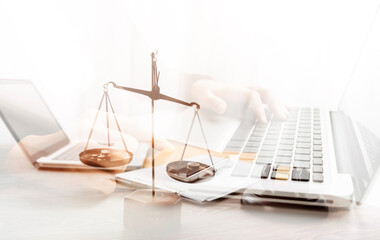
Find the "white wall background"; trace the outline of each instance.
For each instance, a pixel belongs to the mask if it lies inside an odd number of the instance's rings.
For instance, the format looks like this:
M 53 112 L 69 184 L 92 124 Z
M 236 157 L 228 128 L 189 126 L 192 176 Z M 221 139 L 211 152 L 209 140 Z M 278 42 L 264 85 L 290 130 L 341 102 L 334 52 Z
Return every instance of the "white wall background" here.
M 70 134 L 80 114 L 87 108 L 97 106 L 102 84 L 111 80 L 137 87 L 148 88 L 150 81 L 150 51 L 158 49 L 161 72 L 161 86 L 164 92 L 177 96 L 181 95 L 181 83 L 177 77 L 182 73 L 196 73 L 207 74 L 220 81 L 228 81 L 246 83 L 258 82 L 276 91 L 288 104 L 336 104 L 349 75 L 379 1 L 370 0 L 272 1 L 155 1 L 151 0 L 121 1 L 59 1 L 55 0 L 37 1 L 0 0 L 0 78 L 28 79 L 33 80 L 59 120 Z M 133 113 L 139 113 L 138 108 L 145 108 L 150 104 L 126 105 L 122 110 L 131 109 Z M 117 100 L 127 100 L 119 93 L 114 93 Z M 127 97 L 129 102 L 139 98 Z M 3 133 L 4 128 L 0 128 L 2 137 Z

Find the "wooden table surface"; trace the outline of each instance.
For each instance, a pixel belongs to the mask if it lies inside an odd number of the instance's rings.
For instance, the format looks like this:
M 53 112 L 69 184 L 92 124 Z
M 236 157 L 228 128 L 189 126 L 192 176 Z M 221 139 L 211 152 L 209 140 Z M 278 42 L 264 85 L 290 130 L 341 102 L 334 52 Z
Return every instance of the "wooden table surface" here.
M 112 174 L 100 171 L 96 172 L 38 170 L 33 167 L 17 149 L 10 151 L 10 146 L 1 146 L 0 154 L 0 239 L 132 239 L 139 238 L 123 226 L 124 210 L 124 197 L 133 191 L 116 183 Z M 240 204 L 240 195 L 235 195 L 228 198 L 201 205 L 186 201 L 182 201 L 180 227 L 174 230 L 178 239 L 331 239 L 380 239 L 380 208 L 372 205 L 353 206 L 348 210 L 303 207 L 286 205 L 256 205 L 246 206 Z M 144 238 L 158 239 L 157 235 L 151 235 L 147 224 Z M 161 218 L 164 225 L 167 217 L 164 213 Z

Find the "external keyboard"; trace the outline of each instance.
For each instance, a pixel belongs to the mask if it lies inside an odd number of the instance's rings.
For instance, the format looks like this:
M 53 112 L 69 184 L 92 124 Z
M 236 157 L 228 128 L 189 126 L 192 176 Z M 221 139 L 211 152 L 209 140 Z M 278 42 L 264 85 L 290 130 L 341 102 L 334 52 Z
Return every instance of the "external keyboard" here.
M 257 122 L 251 131 L 247 139 L 232 138 L 226 147 L 225 152 L 240 154 L 239 159 L 234 167 L 232 171 L 232 175 L 238 177 L 252 177 L 286 181 L 323 182 L 324 178 L 321 125 L 320 114 L 320 110 L 316 108 L 291 108 L 289 115 L 286 121 L 281 121 L 272 116 L 270 122 L 266 124 Z

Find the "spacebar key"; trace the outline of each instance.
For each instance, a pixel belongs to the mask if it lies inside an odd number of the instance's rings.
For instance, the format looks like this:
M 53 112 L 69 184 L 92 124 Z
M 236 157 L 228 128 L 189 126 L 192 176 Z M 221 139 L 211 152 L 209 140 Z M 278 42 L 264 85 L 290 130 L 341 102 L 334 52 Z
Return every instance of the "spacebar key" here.
M 233 176 L 244 177 L 248 176 L 250 172 L 253 163 L 251 162 L 253 161 L 246 161 L 238 160 L 231 175 Z

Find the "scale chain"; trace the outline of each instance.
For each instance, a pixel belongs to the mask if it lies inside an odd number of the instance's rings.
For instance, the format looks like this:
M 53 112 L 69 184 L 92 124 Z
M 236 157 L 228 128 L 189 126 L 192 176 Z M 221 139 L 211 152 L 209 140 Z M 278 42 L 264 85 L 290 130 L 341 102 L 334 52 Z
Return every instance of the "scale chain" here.
M 121 139 L 124 147 L 127 152 L 129 152 L 125 142 L 125 140 L 122 134 L 121 128 L 118 122 L 113 106 L 110 99 L 109 95 L 107 94 L 108 101 L 111 108 L 111 110 L 113 114 L 118 130 L 120 134 Z
M 84 151 L 86 151 L 88 147 L 89 143 L 90 140 L 95 126 L 99 113 L 101 107 L 106 93 L 104 91 L 104 93 L 101 99 L 96 115 L 91 129 L 90 132 L 86 145 Z
M 182 161 L 184 156 L 184 154 L 186 150 L 188 143 L 190 135 L 192 130 L 196 115 L 197 112 L 195 110 L 192 120 L 189 131 L 187 137 L 184 148 L 182 154 L 180 161 Z
M 208 153 L 209 157 L 213 167 L 215 170 L 216 171 L 213 161 L 209 147 L 205 134 L 201 121 L 198 111 L 197 109 L 195 113 L 198 119 L 200 126 L 201 130 L 204 140 Z
M 110 140 L 109 125 L 109 119 L 108 104 L 108 92 L 109 91 L 105 92 L 106 98 L 106 114 L 107 130 L 107 141 L 108 139 L 107 143 L 109 149 L 110 147 Z

